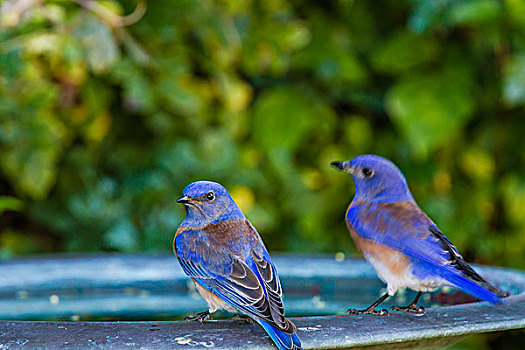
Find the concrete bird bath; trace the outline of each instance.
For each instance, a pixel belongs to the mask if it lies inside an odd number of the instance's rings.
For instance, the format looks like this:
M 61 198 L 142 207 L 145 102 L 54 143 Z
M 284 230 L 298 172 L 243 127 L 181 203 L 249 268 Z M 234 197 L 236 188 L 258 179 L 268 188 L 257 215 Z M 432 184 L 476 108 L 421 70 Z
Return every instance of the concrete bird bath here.
M 204 323 L 176 321 L 188 314 L 204 310 L 205 306 L 173 256 L 141 256 L 99 255 L 94 256 L 39 258 L 14 260 L 0 263 L 0 321 L 0 343 L 0 349 L 22 349 L 49 348 L 76 349 L 99 348 L 108 349 L 227 348 L 275 349 L 261 327 L 228 320 L 219 320 Z M 484 302 L 457 304 L 470 299 L 461 293 L 438 292 L 426 295 L 422 302 L 426 309 L 425 316 L 393 312 L 388 316 L 347 316 L 342 313 L 350 307 L 359 308 L 366 306 L 380 295 L 384 286 L 367 263 L 361 260 L 348 259 L 341 261 L 325 257 L 275 256 L 273 260 L 279 271 L 284 290 L 287 315 L 291 316 L 296 325 L 305 348 L 392 348 L 440 348 L 450 345 L 471 334 L 521 328 L 525 328 L 525 273 L 504 268 L 484 267 L 475 268 L 488 280 L 512 294 L 503 305 L 490 305 Z M 383 308 L 394 304 L 403 305 L 409 303 L 415 294 L 409 291 L 385 302 Z M 101 319 L 130 320 L 126 321 L 96 321 Z

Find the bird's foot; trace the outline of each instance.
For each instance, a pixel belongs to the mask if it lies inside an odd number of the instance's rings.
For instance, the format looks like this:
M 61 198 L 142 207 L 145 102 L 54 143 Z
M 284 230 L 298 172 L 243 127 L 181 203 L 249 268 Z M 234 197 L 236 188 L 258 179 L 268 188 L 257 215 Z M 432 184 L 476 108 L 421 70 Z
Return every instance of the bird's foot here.
M 198 321 L 201 323 L 205 322 L 206 320 L 210 318 L 210 314 L 209 311 L 205 311 L 203 312 L 198 313 L 194 316 L 189 316 L 185 318 L 185 321 Z
M 424 307 L 420 306 L 421 307 L 416 307 L 416 305 L 410 305 L 405 307 L 395 306 L 393 306 L 389 309 L 397 311 L 408 312 L 418 314 L 424 314 L 425 312 L 425 311 Z
M 388 315 L 388 311 L 386 309 L 376 310 L 374 309 L 376 308 L 369 308 L 361 310 L 351 308 L 347 310 L 347 313 L 350 315 L 359 315 L 368 314 L 381 316 L 386 315 Z
M 254 322 L 254 320 L 250 317 L 245 315 L 237 314 L 232 317 L 232 320 L 243 322 L 249 324 L 253 324 Z

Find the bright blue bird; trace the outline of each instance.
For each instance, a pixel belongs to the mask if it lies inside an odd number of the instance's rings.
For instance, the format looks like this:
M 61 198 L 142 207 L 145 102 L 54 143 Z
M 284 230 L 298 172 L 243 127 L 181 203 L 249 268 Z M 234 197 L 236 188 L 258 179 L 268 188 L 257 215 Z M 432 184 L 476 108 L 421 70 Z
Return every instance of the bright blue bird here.
M 487 282 L 468 265 L 454 246 L 429 217 L 418 207 L 411 194 L 404 176 L 391 161 L 375 155 L 361 155 L 350 161 L 334 161 L 331 165 L 350 174 L 354 181 L 356 189 L 355 196 L 346 213 L 347 226 L 355 243 L 367 261 L 372 265 L 380 279 L 387 284 L 387 292 L 369 307 L 363 310 L 348 309 L 349 314 L 388 314 L 385 309 L 376 312 L 375 308 L 388 297 L 394 295 L 398 289 L 409 288 L 418 292 L 413 303 L 405 307 L 393 306 L 393 310 L 421 313 L 425 310 L 416 306 L 422 293 L 444 286 L 456 287 L 477 298 L 497 304 L 506 294 Z
M 185 205 L 186 217 L 176 232 L 174 240 L 174 251 L 185 273 L 191 277 L 197 289 L 208 305 L 209 310 L 187 319 L 203 321 L 219 308 L 232 312 L 238 311 L 250 317 L 243 318 L 248 321 L 254 320 L 262 326 L 279 349 L 301 349 L 301 343 L 296 333 L 296 327 L 284 314 L 281 285 L 277 272 L 258 232 L 246 218 L 223 186 L 215 182 L 205 181 L 197 181 L 187 186 L 183 191 L 183 196 L 176 201 Z

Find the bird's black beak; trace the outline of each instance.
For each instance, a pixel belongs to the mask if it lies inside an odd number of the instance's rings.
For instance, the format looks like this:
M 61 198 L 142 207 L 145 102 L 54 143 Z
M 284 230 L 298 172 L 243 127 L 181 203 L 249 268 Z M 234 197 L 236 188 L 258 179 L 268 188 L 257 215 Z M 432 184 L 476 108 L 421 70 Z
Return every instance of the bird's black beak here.
M 334 161 L 330 163 L 330 165 L 338 169 L 346 172 L 352 175 L 354 175 L 356 170 L 350 163 L 350 161 Z
M 338 161 L 334 161 L 330 163 L 330 165 L 340 170 L 344 170 L 345 166 L 344 168 L 344 162 Z
M 177 203 L 182 203 L 184 204 L 189 203 L 191 198 L 187 196 L 184 196 L 176 200 Z

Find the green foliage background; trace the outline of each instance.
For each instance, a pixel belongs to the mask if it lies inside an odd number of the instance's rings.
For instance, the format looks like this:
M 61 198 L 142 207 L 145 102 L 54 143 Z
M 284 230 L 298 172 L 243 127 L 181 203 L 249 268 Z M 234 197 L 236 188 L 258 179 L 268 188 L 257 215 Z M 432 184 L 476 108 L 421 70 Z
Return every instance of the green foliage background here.
M 186 184 L 202 178 L 224 183 L 260 232 L 270 250 L 303 253 L 356 252 L 342 219 L 354 192 L 351 178 L 328 167 L 331 160 L 346 160 L 363 153 L 375 153 L 392 159 L 405 173 L 415 198 L 471 262 L 522 268 L 525 264 L 525 117 L 525 2 L 517 0 L 430 1 L 180 0 L 149 1 L 143 18 L 135 11 L 137 1 L 31 1 L 3 0 L 0 13 L 0 166 L 1 256 L 60 251 L 170 251 L 173 235 L 185 212 L 175 202 Z

